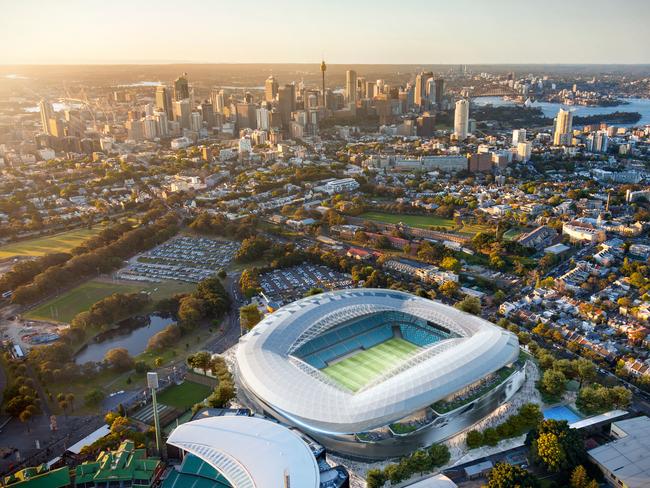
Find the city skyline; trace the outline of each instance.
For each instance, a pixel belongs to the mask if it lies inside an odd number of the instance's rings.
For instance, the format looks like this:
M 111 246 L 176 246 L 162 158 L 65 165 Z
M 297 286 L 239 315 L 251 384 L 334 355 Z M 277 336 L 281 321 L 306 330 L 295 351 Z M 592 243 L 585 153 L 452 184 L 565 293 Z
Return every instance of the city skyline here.
M 382 0 L 375 2 L 360 1 L 347 6 L 339 2 L 310 2 L 308 6 L 294 0 L 276 1 L 271 9 L 261 0 L 252 0 L 244 16 L 221 2 L 191 0 L 180 5 L 164 0 L 152 8 L 137 8 L 123 0 L 114 2 L 108 7 L 95 1 L 69 0 L 64 10 L 57 4 L 42 4 L 34 0 L 5 5 L 0 23 L 0 41 L 13 48 L 0 55 L 1 65 L 24 64 L 236 63 L 306 63 L 323 57 L 331 64 L 410 64 L 415 63 L 456 64 L 560 63 L 565 64 L 650 64 L 650 32 L 643 26 L 650 13 L 650 3 L 631 0 L 612 17 L 604 14 L 611 6 L 602 0 L 590 3 L 588 10 L 582 2 L 551 0 L 541 9 L 510 0 L 486 3 L 467 0 L 451 3 L 408 0 L 397 9 Z M 177 23 L 185 15 L 187 28 L 164 29 L 159 27 Z M 201 29 L 191 27 L 199 19 L 207 24 Z

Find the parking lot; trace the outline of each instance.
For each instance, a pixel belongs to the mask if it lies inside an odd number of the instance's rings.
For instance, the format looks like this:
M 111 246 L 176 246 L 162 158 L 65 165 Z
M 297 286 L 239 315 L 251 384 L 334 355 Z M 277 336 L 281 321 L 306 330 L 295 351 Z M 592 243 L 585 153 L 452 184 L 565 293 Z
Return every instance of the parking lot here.
M 165 280 L 175 280 L 196 283 L 212 275 L 220 269 L 229 265 L 240 246 L 239 242 L 221 241 L 198 237 L 189 237 L 183 236 L 171 240 L 151 250 L 132 259 L 127 267 L 119 271 L 116 276 L 118 279 L 157 282 Z
M 326 290 L 348 288 L 352 287 L 352 281 L 350 275 L 335 271 L 325 266 L 308 264 L 303 264 L 289 268 L 280 269 L 264 274 L 260 278 L 260 285 L 264 293 L 269 300 L 280 302 L 284 304 L 303 297 L 306 292 L 312 288 L 320 288 Z

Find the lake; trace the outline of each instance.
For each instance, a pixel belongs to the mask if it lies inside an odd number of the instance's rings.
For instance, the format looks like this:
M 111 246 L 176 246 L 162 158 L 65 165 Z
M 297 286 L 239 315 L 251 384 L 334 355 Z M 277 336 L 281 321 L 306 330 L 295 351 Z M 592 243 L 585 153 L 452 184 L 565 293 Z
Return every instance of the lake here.
M 641 114 L 641 118 L 636 124 L 613 124 L 611 125 L 632 126 L 637 126 L 650 125 L 650 99 L 638 98 L 622 99 L 629 104 L 620 105 L 615 107 L 599 107 L 569 106 L 558 103 L 534 101 L 531 106 L 540 108 L 546 117 L 554 118 L 557 114 L 560 108 L 564 108 L 573 112 L 574 116 L 582 116 L 613 113 L 618 111 L 623 112 L 637 112 Z M 514 101 L 504 99 L 501 97 L 490 96 L 492 97 L 477 97 L 472 99 L 472 104 L 479 106 L 484 106 L 490 104 L 494 106 L 509 106 L 522 105 Z
M 106 352 L 114 348 L 125 348 L 132 357 L 145 351 L 149 338 L 176 321 L 171 317 L 164 317 L 160 315 L 153 314 L 149 316 L 129 318 L 119 323 L 119 329 L 110 330 L 99 334 L 94 341 L 79 352 L 75 359 L 76 364 L 82 364 L 89 361 L 98 362 L 102 361 Z

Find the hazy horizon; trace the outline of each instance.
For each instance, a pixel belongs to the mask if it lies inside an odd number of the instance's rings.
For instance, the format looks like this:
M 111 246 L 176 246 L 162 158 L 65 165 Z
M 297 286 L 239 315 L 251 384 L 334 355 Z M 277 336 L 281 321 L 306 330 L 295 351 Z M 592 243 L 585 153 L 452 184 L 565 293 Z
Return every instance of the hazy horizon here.
M 519 0 L 474 1 L 470 0 L 444 1 L 406 0 L 397 5 L 387 0 L 359 0 L 355 2 L 279 0 L 271 3 L 260 0 L 250 0 L 243 9 L 221 0 L 188 0 L 182 3 L 166 0 L 155 3 L 115 0 L 109 4 L 95 0 L 68 0 L 62 3 L 25 0 L 5 4 L 0 19 L 0 42 L 11 48 L 0 54 L 0 65 L 211 64 L 267 64 L 269 59 L 281 64 L 310 64 L 323 57 L 331 64 L 542 64 L 633 65 L 650 63 L 650 31 L 645 24 L 650 15 L 650 1 L 630 0 L 618 5 L 605 1 L 548 0 L 543 6 Z

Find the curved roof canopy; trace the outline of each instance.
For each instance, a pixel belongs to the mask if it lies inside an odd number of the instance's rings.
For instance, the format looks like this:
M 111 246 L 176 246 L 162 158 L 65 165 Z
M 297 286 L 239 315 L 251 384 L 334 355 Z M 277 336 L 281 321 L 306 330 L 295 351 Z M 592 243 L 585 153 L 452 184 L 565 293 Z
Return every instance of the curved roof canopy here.
M 221 416 L 192 421 L 181 425 L 172 432 L 167 443 L 191 453 L 208 463 L 216 469 L 236 488 L 260 488 L 285 486 L 285 476 L 289 476 L 290 485 L 309 488 L 318 488 L 320 481 L 319 469 L 313 453 L 300 436 L 289 429 L 271 421 L 253 417 L 235 416 Z
M 298 300 L 270 314 L 241 339 L 236 355 L 240 379 L 259 399 L 296 424 L 318 432 L 333 434 L 349 434 L 371 430 L 401 419 L 453 393 L 516 360 L 519 352 L 517 339 L 515 335 L 480 318 L 440 303 L 398 291 L 382 289 L 349 289 L 325 293 Z M 403 363 L 355 393 L 340 386 L 316 369 L 291 354 L 302 344 L 345 321 L 384 311 L 400 311 L 445 327 L 451 331 L 450 338 L 433 344 L 423 349 Z

